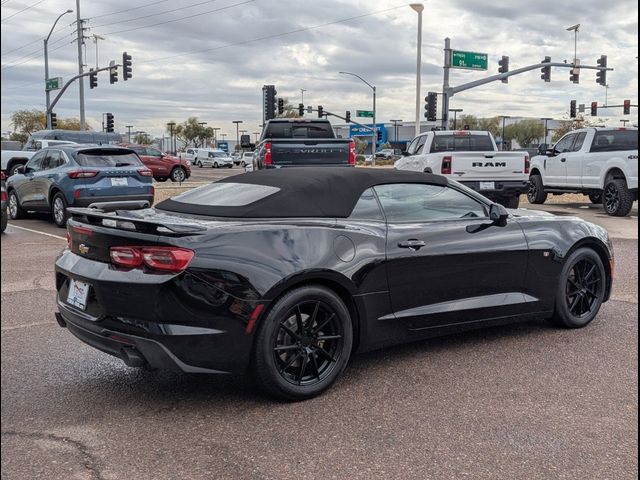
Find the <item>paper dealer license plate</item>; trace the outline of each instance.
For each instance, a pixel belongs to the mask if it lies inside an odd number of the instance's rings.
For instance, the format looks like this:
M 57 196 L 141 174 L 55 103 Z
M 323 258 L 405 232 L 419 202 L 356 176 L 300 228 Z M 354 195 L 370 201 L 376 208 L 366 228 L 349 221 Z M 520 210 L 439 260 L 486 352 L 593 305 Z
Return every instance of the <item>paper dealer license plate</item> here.
M 87 283 L 71 279 L 67 299 L 67 303 L 73 306 L 82 310 L 86 310 L 88 296 L 90 287 L 91 286 Z

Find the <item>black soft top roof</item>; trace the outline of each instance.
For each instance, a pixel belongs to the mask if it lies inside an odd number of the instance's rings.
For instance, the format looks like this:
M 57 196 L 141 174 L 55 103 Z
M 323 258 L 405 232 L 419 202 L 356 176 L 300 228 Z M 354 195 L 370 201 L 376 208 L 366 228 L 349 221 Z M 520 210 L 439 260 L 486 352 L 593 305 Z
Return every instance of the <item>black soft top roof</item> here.
M 298 217 L 326 217 L 345 218 L 349 216 L 363 192 L 368 188 L 377 185 L 399 183 L 420 183 L 447 186 L 447 178 L 432 174 L 391 169 L 359 168 L 300 167 L 294 168 L 261 170 L 225 178 L 214 183 L 232 183 L 261 185 L 279 188 L 279 191 L 259 200 L 244 206 L 219 206 L 188 204 L 168 199 L 158 204 L 157 209 L 182 213 L 222 217 L 259 218 Z

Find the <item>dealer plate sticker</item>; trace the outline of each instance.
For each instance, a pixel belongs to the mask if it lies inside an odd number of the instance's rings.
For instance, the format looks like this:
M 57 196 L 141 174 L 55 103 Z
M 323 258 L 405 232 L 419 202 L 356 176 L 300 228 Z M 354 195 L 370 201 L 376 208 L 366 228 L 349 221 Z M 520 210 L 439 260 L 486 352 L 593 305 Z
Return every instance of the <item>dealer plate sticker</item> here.
M 482 190 L 494 190 L 495 188 L 495 182 L 481 182 L 483 181 L 479 182 L 479 189 Z
M 67 303 L 82 310 L 85 310 L 87 305 L 87 300 L 90 287 L 88 283 L 78 281 L 72 279 L 70 283 L 68 295 L 67 299 Z
M 125 177 L 111 177 L 111 185 L 114 186 L 126 186 L 128 185 L 127 178 Z

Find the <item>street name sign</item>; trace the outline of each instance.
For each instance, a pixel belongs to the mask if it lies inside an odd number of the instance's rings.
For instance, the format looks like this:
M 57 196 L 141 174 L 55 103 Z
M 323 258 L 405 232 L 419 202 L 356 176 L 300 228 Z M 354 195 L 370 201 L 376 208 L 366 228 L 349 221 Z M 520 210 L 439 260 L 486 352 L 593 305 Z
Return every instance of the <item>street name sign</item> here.
M 460 51 L 452 50 L 451 67 L 455 68 L 477 70 L 488 70 L 488 54 L 484 53 Z

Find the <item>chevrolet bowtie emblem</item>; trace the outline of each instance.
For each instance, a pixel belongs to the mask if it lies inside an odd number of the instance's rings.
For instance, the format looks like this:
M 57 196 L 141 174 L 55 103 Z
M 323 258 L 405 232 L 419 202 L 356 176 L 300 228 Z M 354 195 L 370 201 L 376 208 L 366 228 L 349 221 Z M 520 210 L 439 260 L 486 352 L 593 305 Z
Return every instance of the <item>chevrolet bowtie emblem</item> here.
M 80 244 L 78 248 L 79 248 L 79 252 L 82 254 L 86 254 L 89 252 L 90 248 L 83 244 Z

